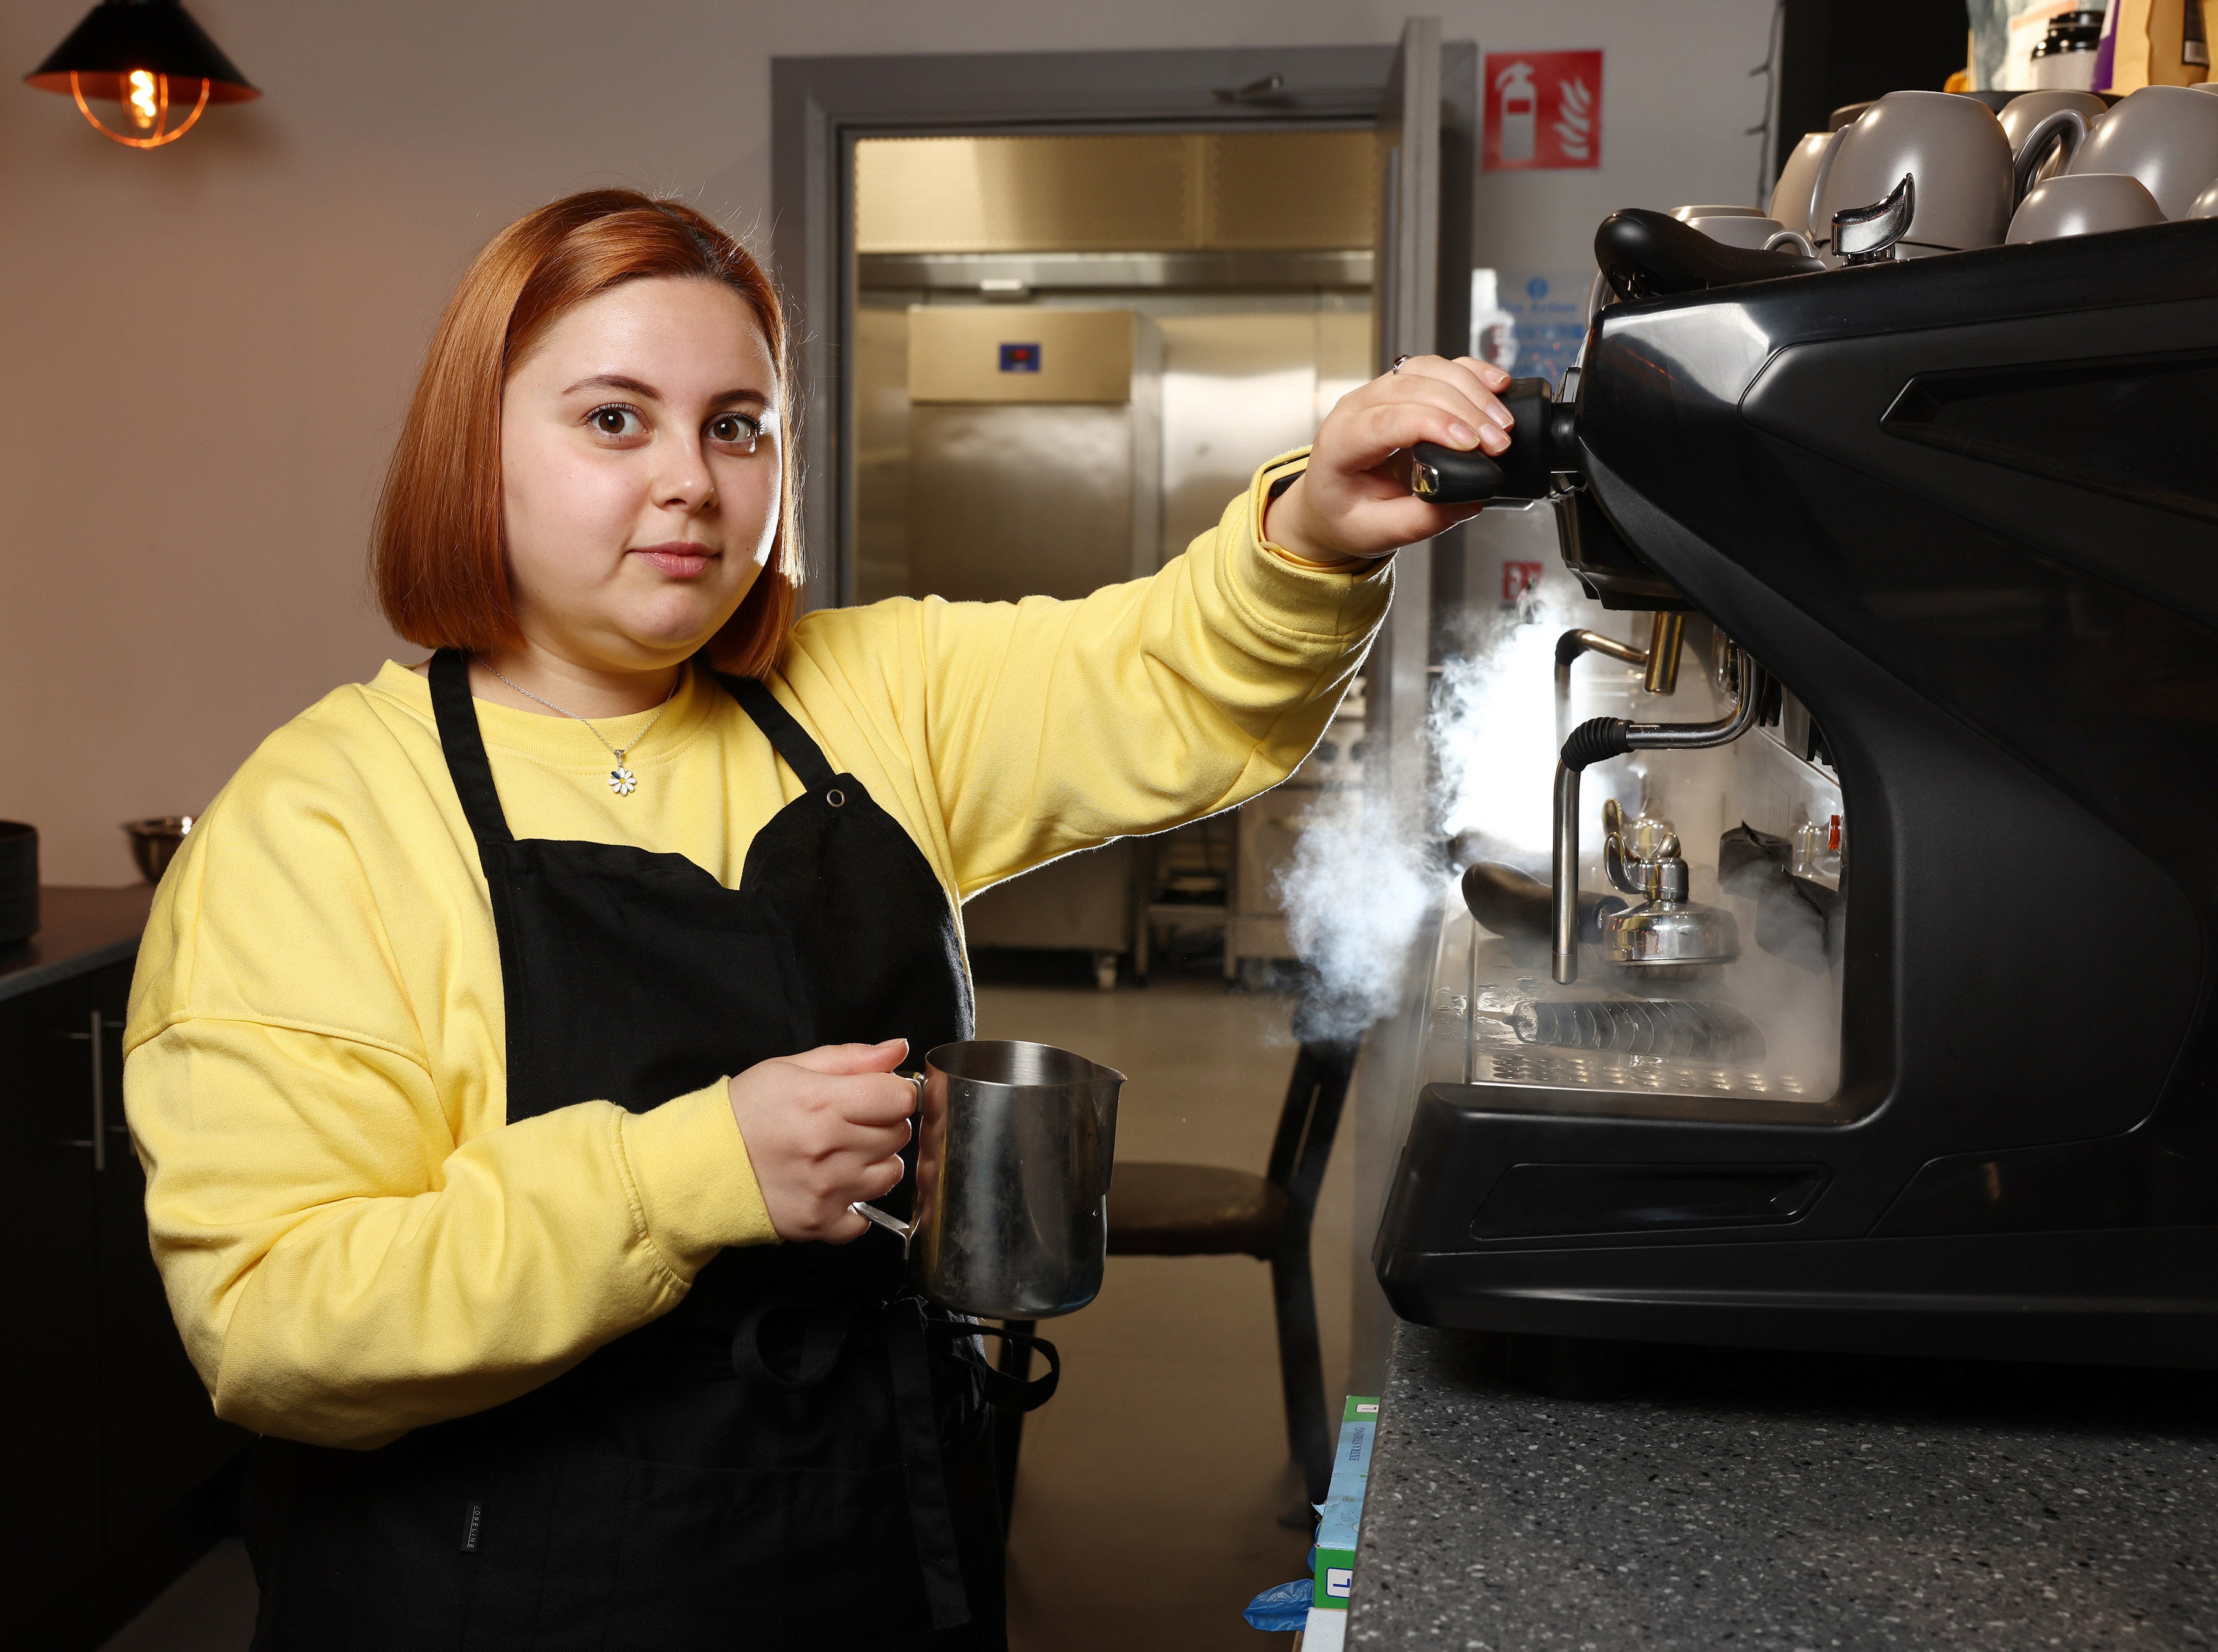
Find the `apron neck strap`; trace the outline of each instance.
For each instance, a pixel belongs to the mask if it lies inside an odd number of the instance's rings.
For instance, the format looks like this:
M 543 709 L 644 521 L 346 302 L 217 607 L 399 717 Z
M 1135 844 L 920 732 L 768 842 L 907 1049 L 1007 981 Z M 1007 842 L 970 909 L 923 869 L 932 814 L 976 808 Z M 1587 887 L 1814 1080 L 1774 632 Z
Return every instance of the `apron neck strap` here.
M 760 680 L 716 673 L 716 676 L 801 781 L 806 792 L 819 792 L 829 788 L 838 777 L 820 748 Z
M 490 846 L 505 846 L 514 842 L 497 793 L 468 683 L 467 653 L 445 648 L 434 655 L 429 673 L 432 704 L 443 753 L 468 822 L 482 852 Z

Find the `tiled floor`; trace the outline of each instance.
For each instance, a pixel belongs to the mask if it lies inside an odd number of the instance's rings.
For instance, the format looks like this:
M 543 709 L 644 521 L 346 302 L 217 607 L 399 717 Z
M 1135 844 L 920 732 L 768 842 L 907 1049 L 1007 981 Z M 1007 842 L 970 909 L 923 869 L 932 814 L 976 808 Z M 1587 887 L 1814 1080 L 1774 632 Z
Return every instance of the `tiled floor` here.
M 1113 1258 L 1102 1295 L 1084 1312 L 1041 1327 L 1058 1344 L 1065 1373 L 1056 1398 L 1027 1420 L 1009 1556 L 1013 1652 L 1094 1652 L 1094 1649 L 1261 1649 L 1274 1643 L 1246 1628 L 1238 1612 L 1257 1589 L 1299 1575 L 1309 1535 L 1278 1524 L 1302 1499 L 1286 1456 L 1266 1267 L 1247 1258 Z M 1118 1067 L 1129 1076 L 1119 1110 L 1119 1158 L 1178 1159 L 1261 1170 L 1293 1056 L 1286 998 L 1229 993 L 1208 977 L 1158 978 L 1149 987 L 1105 993 L 1078 984 L 981 987 L 980 1034 L 1054 1042 Z M 242 1550 L 223 1544 L 111 1642 L 106 1652 L 245 1652 L 251 1626 L 254 1590 Z M 1350 1156 L 1339 1152 L 1325 1184 L 1314 1245 L 1329 1400 L 1335 1410 L 1346 1373 Z

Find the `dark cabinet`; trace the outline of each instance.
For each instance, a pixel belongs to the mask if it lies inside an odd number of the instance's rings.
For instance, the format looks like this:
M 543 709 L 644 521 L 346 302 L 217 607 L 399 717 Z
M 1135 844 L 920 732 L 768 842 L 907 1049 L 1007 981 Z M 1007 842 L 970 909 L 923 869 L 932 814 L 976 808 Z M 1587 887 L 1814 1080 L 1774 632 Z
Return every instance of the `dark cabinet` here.
M 12 1367 L 18 1425 L 10 1453 L 22 1481 L 6 1500 L 12 1533 L 4 1563 L 20 1574 L 8 1592 L 20 1599 L 60 1593 L 90 1579 L 102 1549 L 98 1281 L 98 1182 L 90 1146 L 92 1115 L 87 1047 L 66 1036 L 89 1030 L 91 999 L 75 981 L 0 1003 L 0 1070 L 8 1097 L 0 1109 L 0 1203 L 21 1305 Z
M 143 1210 L 144 1183 L 122 1110 L 121 1035 L 133 964 L 125 960 L 0 1000 L 0 1207 L 21 1302 L 10 1383 L 15 1392 L 3 1568 L 19 1630 L 35 1625 L 40 1646 L 94 1645 L 215 1536 L 218 1490 L 251 1437 L 217 1419 L 178 1338 L 150 1252 Z

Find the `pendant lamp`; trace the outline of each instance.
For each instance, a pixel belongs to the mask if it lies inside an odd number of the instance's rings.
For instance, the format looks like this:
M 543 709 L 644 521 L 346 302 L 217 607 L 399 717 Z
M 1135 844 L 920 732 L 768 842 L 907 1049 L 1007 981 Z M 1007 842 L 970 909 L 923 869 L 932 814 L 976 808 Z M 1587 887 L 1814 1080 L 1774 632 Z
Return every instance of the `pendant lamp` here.
M 208 104 L 249 101 L 261 96 L 177 0 L 102 0 L 26 81 L 34 88 L 72 96 L 86 120 L 106 136 L 127 146 L 147 150 L 172 143 L 191 128 Z M 105 125 L 87 100 L 114 101 L 121 105 L 121 130 Z M 191 112 L 172 125 L 177 108 L 185 103 Z

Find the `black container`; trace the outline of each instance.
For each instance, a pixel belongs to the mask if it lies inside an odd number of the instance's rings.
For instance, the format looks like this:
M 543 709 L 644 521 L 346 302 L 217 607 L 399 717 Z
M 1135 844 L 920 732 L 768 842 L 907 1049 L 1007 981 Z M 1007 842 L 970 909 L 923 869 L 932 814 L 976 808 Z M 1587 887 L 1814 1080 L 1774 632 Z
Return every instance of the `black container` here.
M 14 947 L 28 940 L 39 928 L 38 839 L 35 828 L 22 823 L 0 821 L 0 947 Z

